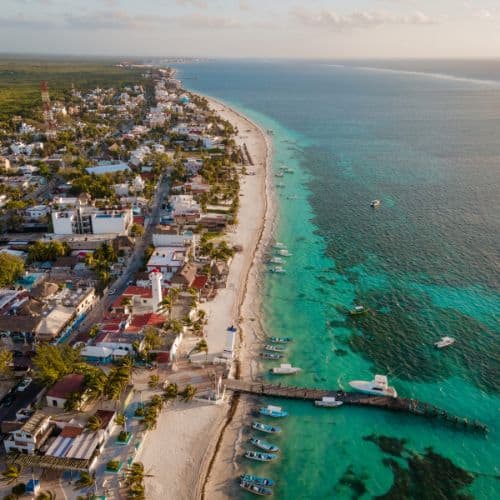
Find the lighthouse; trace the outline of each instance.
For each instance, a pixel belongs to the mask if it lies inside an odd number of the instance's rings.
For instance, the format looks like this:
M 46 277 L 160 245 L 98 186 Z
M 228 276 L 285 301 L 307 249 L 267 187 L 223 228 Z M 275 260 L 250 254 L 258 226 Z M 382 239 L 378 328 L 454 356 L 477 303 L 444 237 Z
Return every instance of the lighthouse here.
M 153 269 L 149 275 L 151 281 L 152 287 L 152 304 L 153 312 L 157 311 L 159 306 L 162 301 L 162 284 L 163 276 L 161 272 L 157 269 Z

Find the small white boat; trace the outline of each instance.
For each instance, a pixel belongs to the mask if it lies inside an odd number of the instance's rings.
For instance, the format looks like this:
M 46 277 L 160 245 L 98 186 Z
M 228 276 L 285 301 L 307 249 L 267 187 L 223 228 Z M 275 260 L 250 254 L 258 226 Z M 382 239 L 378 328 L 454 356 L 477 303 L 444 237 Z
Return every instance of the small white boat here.
M 384 375 L 375 375 L 374 380 L 370 381 L 355 380 L 348 383 L 354 389 L 360 392 L 373 395 L 382 396 L 387 396 L 397 398 L 397 394 L 396 390 L 392 387 L 388 386 L 388 378 Z
M 272 257 L 269 261 L 269 263 L 278 264 L 284 264 L 285 262 L 285 260 L 279 257 Z
M 370 205 L 372 208 L 376 208 L 380 206 L 381 205 L 381 201 L 377 199 L 376 199 L 372 201 L 371 201 Z
M 290 364 L 284 363 L 286 364 L 281 364 L 279 367 L 275 367 L 269 370 L 274 374 L 287 375 L 295 374 L 301 371 L 301 369 L 297 367 L 294 367 Z
M 278 265 L 270 268 L 270 272 L 281 274 L 282 274 L 286 272 L 284 268 L 281 266 Z
M 279 255 L 285 257 L 289 257 L 293 255 L 286 249 L 280 249 L 278 252 Z
M 281 242 L 280 243 L 279 241 L 274 244 L 274 248 L 278 249 L 282 249 L 286 248 L 285 244 Z
M 278 178 L 284 177 L 284 173 L 281 171 L 276 173 L 275 172 L 275 177 L 280 177 Z
M 451 337 L 445 336 L 446 337 L 442 337 L 439 342 L 434 343 L 435 347 L 440 349 L 451 345 L 455 343 L 456 339 Z
M 319 407 L 323 407 L 332 408 L 337 407 L 342 405 L 343 403 L 342 401 L 338 401 L 333 397 L 324 397 L 320 400 L 316 400 L 314 404 Z

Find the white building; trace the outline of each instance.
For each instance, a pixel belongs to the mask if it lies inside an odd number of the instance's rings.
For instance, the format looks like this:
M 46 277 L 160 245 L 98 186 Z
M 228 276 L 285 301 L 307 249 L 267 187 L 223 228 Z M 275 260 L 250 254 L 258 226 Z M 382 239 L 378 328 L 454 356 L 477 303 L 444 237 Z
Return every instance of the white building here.
M 153 312 L 158 310 L 159 306 L 163 300 L 162 289 L 162 284 L 163 276 L 158 269 L 153 269 L 149 275 L 150 280 L 152 285 L 152 306 Z
M 30 219 L 38 220 L 48 215 L 49 211 L 49 208 L 45 205 L 39 205 L 31 207 L 30 207 L 25 210 L 25 216 Z
M 162 274 L 164 283 L 168 283 L 177 271 L 184 266 L 188 259 L 188 252 L 186 248 L 177 246 L 175 247 L 159 247 L 155 249 L 147 264 L 147 269 L 150 273 L 157 268 Z
M 24 424 L 20 429 L 11 432 L 9 436 L 4 441 L 4 446 L 7 453 L 14 452 L 18 452 L 32 454 L 42 446 L 50 434 L 51 430 L 51 426 L 50 417 L 40 412 L 35 412 Z

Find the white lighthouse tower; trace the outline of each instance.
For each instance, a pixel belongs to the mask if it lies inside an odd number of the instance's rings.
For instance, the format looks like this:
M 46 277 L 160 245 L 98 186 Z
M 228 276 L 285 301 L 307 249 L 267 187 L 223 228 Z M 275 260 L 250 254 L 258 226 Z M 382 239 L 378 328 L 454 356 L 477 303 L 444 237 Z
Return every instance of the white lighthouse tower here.
M 151 281 L 152 287 L 152 307 L 154 312 L 156 312 L 163 298 L 162 295 L 162 284 L 163 276 L 161 272 L 157 269 L 153 269 L 149 275 Z

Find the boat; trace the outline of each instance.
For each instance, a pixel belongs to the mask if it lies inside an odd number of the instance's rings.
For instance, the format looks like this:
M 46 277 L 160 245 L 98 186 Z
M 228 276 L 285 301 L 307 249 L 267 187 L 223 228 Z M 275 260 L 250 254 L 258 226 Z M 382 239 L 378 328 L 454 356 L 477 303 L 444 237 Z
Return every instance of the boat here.
M 272 434 L 276 434 L 281 433 L 281 429 L 280 427 L 262 423 L 260 422 L 254 421 L 252 424 L 252 428 L 259 431 Z
M 281 408 L 282 407 L 271 405 L 266 406 L 268 407 L 264 407 L 259 409 L 259 413 L 262 415 L 271 417 L 276 418 L 280 418 L 287 417 L 288 413 Z
M 286 249 L 280 249 L 278 252 L 279 255 L 285 257 L 289 257 L 293 255 Z
M 277 241 L 279 242 L 277 242 L 272 246 L 277 249 L 282 249 L 287 247 L 283 244 L 284 243 Z
M 381 201 L 377 199 L 376 199 L 372 201 L 371 201 L 370 205 L 372 208 L 376 208 L 380 206 L 381 205 Z
M 316 400 L 314 403 L 317 407 L 322 407 L 332 408 L 340 406 L 344 403 L 342 401 L 338 401 L 335 397 L 324 397 L 320 400 Z
M 290 364 L 286 363 L 284 364 L 282 363 L 279 367 L 275 367 L 271 369 L 270 370 L 271 373 L 279 375 L 291 375 L 299 372 L 301 369 L 297 367 L 294 367 Z
M 253 436 L 250 440 L 251 444 L 267 452 L 276 453 L 280 451 L 278 447 L 267 441 L 254 437 Z
M 439 341 L 434 343 L 435 347 L 440 349 L 451 345 L 455 343 L 456 339 L 452 337 L 444 336 L 446 337 L 442 337 Z
M 270 340 L 271 342 L 276 343 L 287 343 L 292 341 L 293 339 L 290 337 L 282 337 L 284 338 L 276 337 L 271 337 Z
M 269 352 L 263 352 L 259 355 L 265 359 L 274 360 L 275 360 L 283 358 L 283 355 L 279 353 Z
M 294 170 L 288 167 L 284 167 L 283 169 L 282 167 L 282 171 L 285 173 L 289 174 L 293 174 L 294 172 Z
M 368 310 L 365 306 L 361 305 L 356 305 L 353 309 L 349 310 L 349 315 L 354 316 L 362 315 L 367 313 L 369 311 Z
M 275 172 L 275 177 L 284 177 L 284 173 L 281 171 L 276 173 Z
M 284 268 L 281 266 L 277 265 L 270 268 L 270 272 L 275 273 L 282 274 L 286 272 Z
M 251 493 L 262 496 L 270 496 L 273 494 L 273 490 L 271 488 L 264 486 L 257 485 L 252 482 L 245 481 L 241 481 L 240 483 L 240 487 L 245 490 Z
M 396 390 L 392 387 L 388 386 L 388 378 L 384 375 L 375 375 L 374 380 L 370 381 L 364 381 L 358 380 L 350 381 L 349 384 L 352 388 L 360 392 L 368 394 L 383 396 L 387 396 L 397 398 L 397 394 Z
M 284 259 L 283 259 L 279 257 L 272 257 L 269 261 L 269 263 L 278 264 L 283 264 L 285 263 Z
M 277 183 L 276 186 L 276 188 L 283 188 L 287 186 L 283 183 Z
M 266 344 L 264 348 L 264 349 L 268 351 L 279 352 L 283 352 L 286 350 L 286 346 L 282 345 L 280 345 Z
M 263 477 L 256 476 L 251 474 L 242 474 L 240 477 L 240 481 L 244 481 L 246 482 L 255 484 L 259 486 L 267 486 L 272 487 L 275 485 L 275 481 L 271 479 Z
M 250 459 L 263 462 L 268 462 L 274 460 L 278 458 L 278 455 L 271 453 L 269 453 L 249 450 L 247 451 L 246 451 L 244 456 L 249 459 Z

